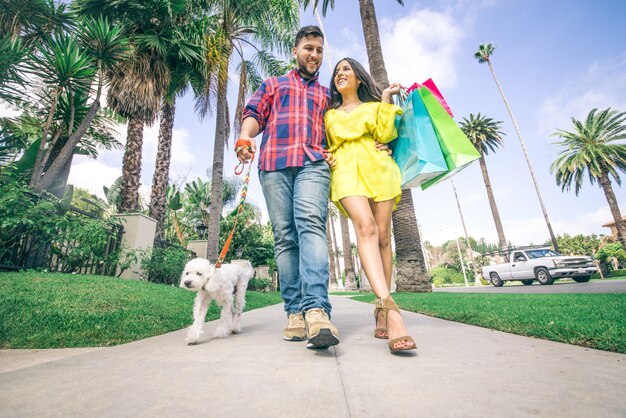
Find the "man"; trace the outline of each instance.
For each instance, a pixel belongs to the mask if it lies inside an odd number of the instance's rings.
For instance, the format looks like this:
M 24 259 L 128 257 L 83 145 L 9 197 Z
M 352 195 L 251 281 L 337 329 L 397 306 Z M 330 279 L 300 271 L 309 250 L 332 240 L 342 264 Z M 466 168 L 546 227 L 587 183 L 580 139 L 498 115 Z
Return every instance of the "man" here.
M 323 115 L 330 103 L 329 90 L 318 83 L 318 76 L 323 57 L 323 34 L 318 26 L 305 26 L 298 32 L 292 52 L 298 66 L 287 75 L 267 79 L 252 96 L 244 111 L 240 140 L 250 141 L 252 152 L 256 151 L 255 136 L 263 132 L 262 140 L 258 155 L 259 175 L 272 225 L 275 242 L 275 254 L 280 281 L 280 288 L 289 322 L 282 338 L 289 341 L 301 341 L 308 339 L 307 348 L 326 348 L 339 343 L 337 328 L 330 323 L 331 306 L 328 297 L 328 262 L 326 232 L 330 171 L 325 159 L 326 140 Z M 252 156 L 248 149 L 238 151 L 239 161 L 248 161 Z

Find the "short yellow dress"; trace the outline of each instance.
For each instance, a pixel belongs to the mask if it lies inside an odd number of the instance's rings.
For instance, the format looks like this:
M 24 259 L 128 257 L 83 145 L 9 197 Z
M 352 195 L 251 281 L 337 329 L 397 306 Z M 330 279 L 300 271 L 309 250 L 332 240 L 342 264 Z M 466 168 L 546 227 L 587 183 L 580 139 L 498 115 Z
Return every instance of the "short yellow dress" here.
M 395 115 L 403 114 L 400 107 L 386 102 L 368 102 L 359 105 L 349 112 L 336 109 L 329 109 L 325 115 L 325 125 L 329 150 L 336 159 L 336 166 L 331 169 L 331 200 L 345 216 L 349 216 L 338 200 L 350 196 L 365 196 L 376 201 L 395 199 L 394 211 L 401 198 L 401 173 L 393 158 L 386 153 L 376 150 L 375 141 L 386 144 L 398 136 L 395 126 Z

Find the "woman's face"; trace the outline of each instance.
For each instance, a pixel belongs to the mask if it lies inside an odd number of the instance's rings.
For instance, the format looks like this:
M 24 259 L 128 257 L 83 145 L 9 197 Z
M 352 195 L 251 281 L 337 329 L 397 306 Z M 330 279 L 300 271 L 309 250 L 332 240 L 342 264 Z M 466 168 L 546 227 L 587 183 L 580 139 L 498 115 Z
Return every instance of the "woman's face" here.
M 348 61 L 344 60 L 338 63 L 335 69 L 335 72 L 333 80 L 338 92 L 343 95 L 349 92 L 356 91 L 360 85 L 360 81 L 357 77 L 352 67 Z

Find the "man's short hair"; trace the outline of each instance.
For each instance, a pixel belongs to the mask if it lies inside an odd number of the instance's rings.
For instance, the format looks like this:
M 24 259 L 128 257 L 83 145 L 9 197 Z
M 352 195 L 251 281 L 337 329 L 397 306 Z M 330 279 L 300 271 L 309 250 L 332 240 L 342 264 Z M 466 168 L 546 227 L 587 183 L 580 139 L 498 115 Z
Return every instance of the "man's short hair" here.
M 318 26 L 314 25 L 309 25 L 301 28 L 298 32 L 295 39 L 295 46 L 297 47 L 301 40 L 306 37 L 311 35 L 311 36 L 324 38 L 322 31 Z

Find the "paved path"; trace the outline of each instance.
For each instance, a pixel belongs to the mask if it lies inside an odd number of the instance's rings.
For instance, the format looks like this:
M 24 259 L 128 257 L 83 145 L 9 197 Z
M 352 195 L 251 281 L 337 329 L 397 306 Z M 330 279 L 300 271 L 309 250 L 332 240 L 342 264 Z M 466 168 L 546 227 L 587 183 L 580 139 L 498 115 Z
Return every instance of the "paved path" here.
M 517 282 L 514 284 L 507 282 L 501 287 L 496 288 L 492 284 L 476 287 L 472 286 L 468 287 L 457 287 L 435 288 L 433 290 L 439 292 L 500 293 L 626 293 L 626 279 L 621 279 L 617 280 L 595 280 L 585 283 L 578 283 L 571 281 L 556 280 L 553 285 L 542 285 L 537 282 L 527 286 Z
M 61 351 L 31 353 L 13 350 L 0 353 L 0 417 L 371 417 L 626 417 L 626 355 L 605 352 L 518 336 L 404 312 L 407 323 L 418 344 L 419 355 L 391 356 L 384 341 L 373 339 L 373 306 L 340 297 L 333 297 L 334 321 L 342 333 L 341 344 L 328 350 L 308 351 L 304 344 L 281 341 L 284 318 L 280 305 L 244 313 L 242 334 L 219 340 L 206 338 L 197 346 L 185 346 L 183 330 L 111 348 Z M 216 324 L 210 323 L 204 327 L 209 334 Z

